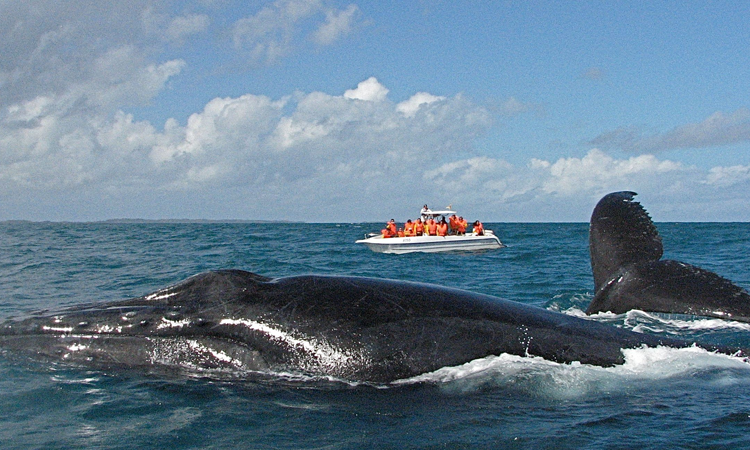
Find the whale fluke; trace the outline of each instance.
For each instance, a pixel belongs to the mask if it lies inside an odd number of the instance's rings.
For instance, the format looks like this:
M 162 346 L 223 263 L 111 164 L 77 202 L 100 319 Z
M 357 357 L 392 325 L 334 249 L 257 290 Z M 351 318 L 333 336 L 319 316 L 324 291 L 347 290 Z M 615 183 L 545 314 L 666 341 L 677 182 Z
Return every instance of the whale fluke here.
M 656 312 L 689 314 L 750 322 L 750 294 L 729 280 L 705 269 L 674 260 L 661 260 L 663 249 L 661 237 L 647 212 L 634 198 L 637 193 L 624 191 L 608 194 L 599 201 L 592 214 L 589 233 L 591 262 L 595 287 L 595 296 L 585 313 L 590 314 L 607 311 L 619 314 L 634 309 Z

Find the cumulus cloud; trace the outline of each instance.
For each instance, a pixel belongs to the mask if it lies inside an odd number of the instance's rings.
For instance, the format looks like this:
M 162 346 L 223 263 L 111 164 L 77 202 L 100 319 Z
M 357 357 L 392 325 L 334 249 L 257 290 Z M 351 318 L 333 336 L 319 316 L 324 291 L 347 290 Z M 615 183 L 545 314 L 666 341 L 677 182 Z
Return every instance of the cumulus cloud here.
M 356 89 L 346 90 L 343 97 L 350 99 L 354 99 L 368 101 L 381 101 L 385 99 L 389 91 L 386 87 L 379 83 L 375 77 L 371 77 L 366 80 L 359 83 Z
M 422 105 L 428 105 L 435 102 L 445 100 L 445 97 L 433 95 L 425 92 L 418 92 L 407 100 L 402 102 L 397 105 L 396 109 L 407 117 L 412 117 L 415 115 Z
M 601 135 L 602 148 L 618 147 L 647 153 L 619 160 L 595 148 L 580 156 L 549 160 L 530 158 L 528 165 L 514 165 L 495 154 L 481 154 L 474 142 L 493 126 L 493 116 L 514 116 L 536 108 L 513 97 L 491 111 L 461 94 L 441 96 L 421 91 L 399 103 L 389 100 L 389 89 L 373 76 L 344 92 L 291 92 L 276 98 L 250 93 L 212 98 L 185 119 L 171 118 L 157 124 L 138 116 L 136 107 L 150 104 L 189 65 L 184 59 L 160 58 L 160 49 L 206 31 L 212 22 L 202 14 L 167 11 L 151 1 L 45 4 L 50 14 L 36 15 L 37 1 L 0 3 L 0 80 L 0 219 L 98 219 L 117 217 L 271 218 L 313 220 L 373 220 L 386 212 L 406 217 L 427 201 L 455 205 L 491 220 L 513 217 L 517 220 L 583 219 L 599 195 L 612 190 L 631 189 L 678 204 L 685 190 L 735 211 L 747 211 L 734 203 L 745 198 L 750 182 L 750 166 L 739 165 L 701 170 L 655 156 L 657 149 L 746 141 L 750 112 L 718 113 L 699 123 L 679 127 L 667 133 L 647 136 L 636 129 Z M 328 45 L 355 29 L 360 11 L 354 5 L 336 9 L 321 1 L 278 0 L 235 24 L 233 35 L 239 50 L 255 54 L 258 62 L 271 62 L 294 52 L 303 40 Z
M 640 153 L 652 153 L 666 150 L 692 148 L 705 148 L 737 144 L 750 141 L 750 110 L 742 108 L 730 113 L 717 112 L 700 122 L 683 125 L 663 133 L 646 133 L 638 127 L 625 127 L 604 133 L 589 141 L 593 145 L 607 149 L 615 149 Z
M 480 192 L 496 200 L 501 199 L 505 201 L 531 196 L 560 197 L 587 196 L 603 191 L 623 189 L 623 186 L 649 186 L 656 183 L 663 184 L 670 178 L 679 179 L 693 174 L 694 169 L 668 160 L 661 161 L 652 155 L 646 155 L 620 160 L 611 157 L 596 149 L 592 149 L 583 157 L 561 158 L 553 162 L 532 157 L 526 167 L 517 167 L 505 161 L 486 157 L 477 157 L 450 162 L 430 171 L 426 171 L 424 177 L 441 185 L 445 185 L 451 190 L 465 193 Z
M 617 160 L 596 149 L 592 149 L 582 158 L 562 158 L 553 163 L 536 159 L 531 160 L 530 167 L 534 170 L 540 171 L 543 175 L 543 180 L 540 184 L 541 190 L 546 193 L 567 195 L 601 189 L 610 186 L 612 190 L 619 186 L 625 185 L 635 182 L 640 177 L 639 184 L 649 179 L 663 179 L 666 174 L 683 172 L 687 170 L 682 164 L 668 160 L 662 161 L 651 155 L 643 155 L 622 160 Z
M 706 171 L 674 161 L 660 159 L 653 155 L 643 155 L 620 159 L 612 157 L 597 149 L 591 149 L 583 157 L 567 157 L 551 160 L 531 158 L 526 166 L 517 166 L 500 159 L 485 156 L 454 160 L 424 172 L 423 177 L 426 184 L 441 187 L 452 194 L 453 204 L 461 204 L 461 210 L 482 211 L 493 220 L 505 220 L 509 217 L 523 221 L 586 221 L 592 208 L 601 196 L 609 192 L 624 190 L 634 190 L 650 200 L 656 211 L 660 211 L 660 220 L 737 220 L 743 216 L 742 195 L 750 186 L 750 166 L 715 167 Z M 723 205 L 717 211 L 716 205 Z
M 713 185 L 721 187 L 728 187 L 743 184 L 741 185 L 747 184 L 750 179 L 750 166 L 744 165 L 736 165 L 734 166 L 724 167 L 720 166 L 711 168 L 704 182 L 709 185 Z
M 390 191 L 392 184 L 420 183 L 424 172 L 452 155 L 464 153 L 491 123 L 489 112 L 459 95 L 431 102 L 429 110 L 413 117 L 405 117 L 399 106 L 387 99 L 388 89 L 371 77 L 343 95 L 333 95 L 320 92 L 299 93 L 278 99 L 249 94 L 212 100 L 199 112 L 192 114 L 183 125 L 171 118 L 161 130 L 120 111 L 110 118 L 101 114 L 62 114 L 61 100 L 40 98 L 19 107 L 12 118 L 34 125 L 12 127 L 5 121 L 0 147 L 7 149 L 0 164 L 0 189 L 56 190 L 69 188 L 117 191 L 183 192 L 187 195 L 204 190 L 240 189 L 252 193 L 246 200 L 247 207 L 273 204 L 282 208 L 303 202 L 317 203 L 322 188 L 328 201 L 340 198 L 342 207 L 355 199 Z M 171 72 L 166 67 L 160 70 L 152 69 L 167 78 Z

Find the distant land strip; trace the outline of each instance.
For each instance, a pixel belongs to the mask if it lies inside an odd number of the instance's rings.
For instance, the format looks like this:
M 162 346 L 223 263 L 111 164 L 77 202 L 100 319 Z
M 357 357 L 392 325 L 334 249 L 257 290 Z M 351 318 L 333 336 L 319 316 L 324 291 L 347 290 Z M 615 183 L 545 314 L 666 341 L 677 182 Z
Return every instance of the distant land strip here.
M 112 224 L 146 224 L 150 223 L 161 224 L 267 224 L 278 223 L 282 224 L 297 223 L 304 223 L 304 222 L 284 220 L 254 220 L 232 219 L 137 219 L 118 218 L 95 221 L 56 221 L 42 220 L 38 221 L 32 220 L 8 220 L 0 221 L 0 223 L 12 224 L 16 223 L 20 224 L 25 223 L 89 223 Z

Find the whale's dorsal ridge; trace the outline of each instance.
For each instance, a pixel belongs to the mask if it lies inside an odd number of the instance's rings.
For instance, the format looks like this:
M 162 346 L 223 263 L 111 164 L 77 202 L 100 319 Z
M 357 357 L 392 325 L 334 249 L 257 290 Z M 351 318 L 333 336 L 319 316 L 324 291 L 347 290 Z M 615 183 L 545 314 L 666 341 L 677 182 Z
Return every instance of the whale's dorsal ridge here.
M 662 240 L 651 218 L 641 204 L 634 200 L 636 193 L 629 191 L 621 191 L 608 194 L 599 201 L 592 214 L 590 224 L 590 254 L 595 286 L 597 291 L 607 284 L 620 269 L 632 264 L 659 260 L 663 253 Z
M 165 303 L 181 302 L 185 299 L 194 298 L 213 298 L 215 293 L 222 292 L 226 295 L 231 292 L 239 292 L 258 285 L 260 283 L 267 283 L 274 279 L 246 271 L 237 269 L 226 269 L 204 272 L 190 277 L 178 283 L 156 291 L 144 296 L 143 299 L 150 301 L 158 301 Z

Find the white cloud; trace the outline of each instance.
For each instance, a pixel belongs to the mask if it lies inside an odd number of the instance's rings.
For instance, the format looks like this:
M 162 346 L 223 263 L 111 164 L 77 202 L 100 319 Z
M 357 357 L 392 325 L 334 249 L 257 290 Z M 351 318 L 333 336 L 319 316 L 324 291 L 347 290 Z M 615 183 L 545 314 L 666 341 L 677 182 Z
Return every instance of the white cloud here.
M 713 185 L 721 187 L 727 187 L 739 184 L 747 184 L 750 179 L 750 166 L 736 165 L 735 166 L 723 167 L 714 167 L 710 169 L 708 175 L 706 176 L 705 183 L 709 185 Z
M 300 39 L 306 37 L 319 45 L 329 45 L 351 32 L 355 23 L 358 9 L 354 4 L 340 10 L 328 7 L 321 0 L 278 0 L 264 7 L 254 15 L 237 20 L 232 28 L 232 38 L 236 49 L 246 51 L 251 60 L 260 63 L 271 64 L 293 53 L 301 44 Z M 311 23 L 315 30 L 311 32 L 306 31 Z
M 667 132 L 647 134 L 637 127 L 624 127 L 599 135 L 589 143 L 603 148 L 643 153 L 650 153 L 674 149 L 697 148 L 705 148 L 736 144 L 750 141 L 750 110 L 746 108 L 741 108 L 731 113 L 727 114 L 720 111 L 713 114 L 701 122 L 692 123 L 676 127 Z
M 610 186 L 615 190 L 619 186 L 635 182 L 640 177 L 656 178 L 671 172 L 685 172 L 686 168 L 682 164 L 670 161 L 661 161 L 652 155 L 643 155 L 622 160 L 617 160 L 596 149 L 592 149 L 582 158 L 562 158 L 553 163 L 543 162 L 532 160 L 531 167 L 544 173 L 544 180 L 539 187 L 546 193 L 568 195 L 597 190 Z
M 529 112 L 533 112 L 537 114 L 543 114 L 544 109 L 541 105 L 532 103 L 525 103 L 520 101 L 514 97 L 510 97 L 499 105 L 497 110 L 502 116 L 509 117 L 514 117 Z
M 344 92 L 344 97 L 350 99 L 356 99 L 366 101 L 384 101 L 389 91 L 386 87 L 379 83 L 375 77 L 371 77 L 366 80 L 359 83 L 356 89 L 348 90 Z
M 158 165 L 190 157 L 193 164 L 207 163 L 212 164 L 225 159 L 229 165 L 236 162 L 231 159 L 239 153 L 249 154 L 259 150 L 259 143 L 272 132 L 281 116 L 284 100 L 275 102 L 267 97 L 248 94 L 237 98 L 215 98 L 206 105 L 201 113 L 191 114 L 185 127 L 180 127 L 173 120 L 164 134 L 169 134 L 169 139 L 162 139 L 162 144 L 154 147 L 149 152 L 150 159 Z M 204 181 L 209 178 L 202 176 Z
M 355 17 L 359 11 L 358 7 L 352 4 L 343 10 L 329 10 L 325 12 L 326 20 L 313 34 L 312 39 L 320 45 L 329 45 L 340 39 L 341 37 L 351 33 L 355 21 Z
M 252 94 L 213 98 L 185 118 L 168 118 L 162 126 L 139 117 L 138 107 L 152 103 L 171 81 L 186 72 L 186 60 L 162 57 L 162 50 L 207 30 L 211 21 L 202 14 L 171 13 L 150 0 L 88 4 L 45 2 L 49 14 L 37 15 L 39 2 L 0 2 L 0 22 L 5 38 L 0 45 L 0 219 L 99 219 L 111 217 L 153 217 L 274 218 L 316 220 L 373 220 L 382 214 L 411 215 L 425 202 L 448 204 L 491 220 L 511 218 L 518 220 L 583 219 L 600 195 L 613 190 L 630 189 L 681 207 L 687 218 L 698 219 L 715 204 L 722 205 L 729 219 L 748 213 L 744 200 L 750 183 L 750 167 L 741 165 L 701 170 L 655 156 L 654 151 L 669 148 L 731 144 L 747 140 L 750 111 L 719 112 L 698 123 L 685 125 L 666 133 L 647 136 L 637 130 L 620 130 L 602 138 L 603 146 L 636 150 L 647 154 L 619 159 L 595 149 L 582 156 L 546 160 L 530 158 L 528 165 L 515 165 L 477 148 L 474 141 L 494 124 L 490 111 L 459 94 L 445 97 L 419 91 L 399 104 L 388 100 L 389 89 L 372 76 L 344 93 L 299 92 L 276 98 Z M 331 44 L 356 29 L 360 11 L 355 5 L 333 9 L 324 1 L 278 0 L 237 23 L 231 31 L 239 48 L 265 64 L 298 51 L 304 43 Z M 538 108 L 513 98 L 493 107 L 496 115 L 513 116 Z M 691 192 L 690 207 L 682 200 L 686 192 Z
M 445 97 L 437 96 L 424 92 L 418 92 L 409 99 L 398 104 L 396 109 L 407 117 L 413 117 L 422 105 L 428 105 L 435 102 L 440 101 L 445 99 Z
M 87 117 L 82 111 L 71 112 L 62 108 L 60 100 L 40 98 L 25 105 L 17 105 L 13 118 L 17 121 L 34 122 L 33 126 L 10 126 L 6 120 L 0 145 L 5 149 L 0 166 L 0 189 L 28 188 L 39 191 L 69 188 L 111 191 L 116 188 L 194 192 L 203 189 L 221 190 L 236 186 L 256 192 L 248 204 L 256 202 L 297 203 L 313 189 L 318 191 L 336 186 L 334 197 L 342 195 L 357 199 L 364 192 L 376 192 L 392 183 L 420 182 L 423 171 L 436 167 L 439 161 L 465 151 L 490 123 L 487 111 L 459 96 L 443 99 L 427 114 L 407 120 L 395 104 L 384 100 L 387 89 L 372 77 L 347 95 L 331 95 L 319 92 L 295 95 L 276 100 L 256 95 L 212 99 L 200 112 L 192 114 L 183 126 L 171 118 L 161 132 L 145 121 L 136 121 L 132 115 L 118 112 L 111 117 L 95 112 Z
M 261 217 L 273 210 L 273 218 L 372 220 L 373 210 L 412 215 L 414 206 L 433 199 L 491 219 L 513 217 L 517 220 L 584 219 L 579 211 L 587 211 L 600 194 L 628 188 L 652 197 L 669 198 L 689 189 L 729 198 L 750 185 L 750 170 L 747 166 L 717 167 L 703 173 L 695 168 L 647 154 L 619 160 L 595 148 L 583 156 L 546 160 L 531 157 L 527 166 L 517 166 L 489 155 L 461 156 L 473 152 L 474 139 L 484 133 L 492 123 L 488 111 L 460 96 L 442 97 L 420 92 L 398 105 L 387 100 L 388 89 L 373 77 L 339 96 L 319 92 L 299 93 L 276 100 L 260 95 L 214 98 L 182 124 L 170 118 L 162 130 L 121 111 L 108 116 L 105 108 L 77 108 L 84 82 L 60 96 L 41 96 L 9 106 L 0 125 L 0 191 L 28 201 L 30 197 L 55 198 L 54 192 L 79 191 L 89 203 L 104 195 L 111 206 L 97 210 L 118 216 L 164 215 L 156 205 L 166 196 L 174 206 L 195 196 L 221 196 L 226 207 L 215 206 L 218 217 Z M 154 92 L 172 75 L 178 73 L 179 63 L 141 66 L 126 80 L 112 79 L 106 60 L 129 57 L 127 51 L 117 55 L 105 54 L 90 83 L 115 92 L 89 100 L 95 105 L 112 105 L 137 85 Z M 112 198 L 134 210 L 112 213 Z M 153 199 L 144 205 L 129 205 L 132 196 Z M 718 185 L 724 192 L 710 193 Z
M 171 41 L 180 43 L 190 36 L 203 32 L 208 28 L 210 21 L 209 17 L 204 14 L 190 14 L 188 15 L 174 18 L 169 24 L 166 30 L 166 35 Z

